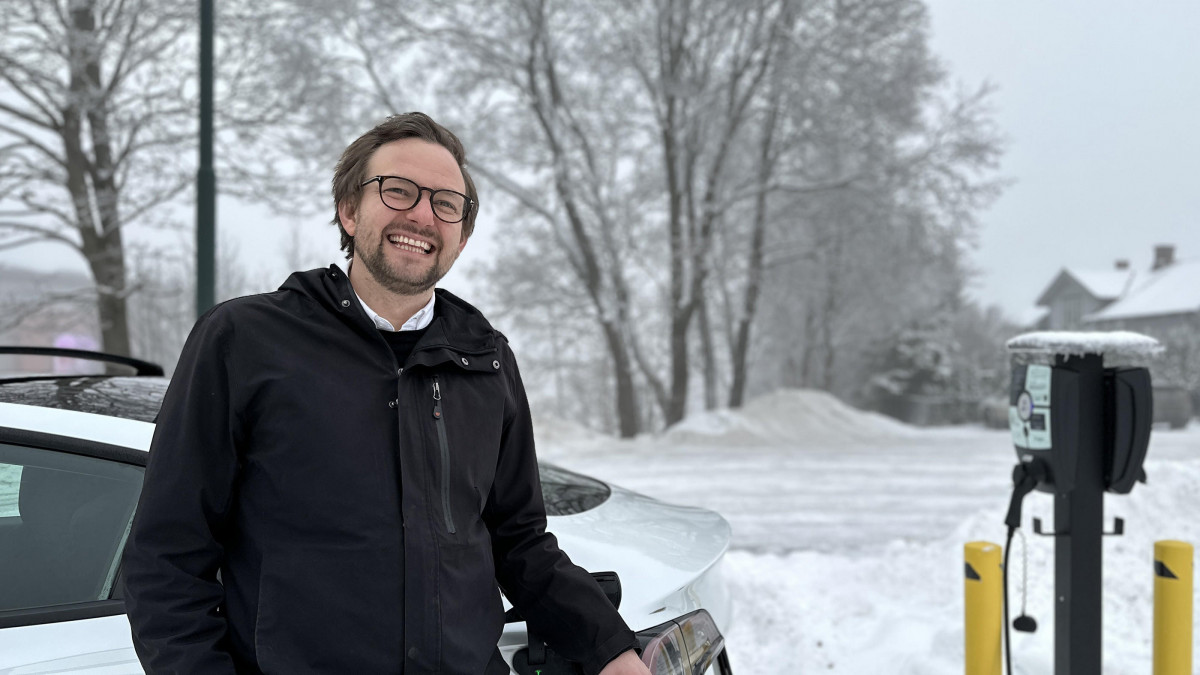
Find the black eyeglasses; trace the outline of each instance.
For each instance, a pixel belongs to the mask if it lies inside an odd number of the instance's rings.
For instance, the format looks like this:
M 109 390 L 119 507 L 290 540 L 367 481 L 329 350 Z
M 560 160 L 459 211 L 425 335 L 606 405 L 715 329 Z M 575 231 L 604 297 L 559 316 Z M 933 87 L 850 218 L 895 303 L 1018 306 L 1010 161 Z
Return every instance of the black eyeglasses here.
M 447 223 L 461 223 L 474 205 L 474 201 L 462 193 L 446 189 L 434 189 L 420 186 L 411 180 L 396 176 L 376 176 L 360 184 L 360 188 L 374 182 L 379 182 L 379 195 L 384 205 L 393 210 L 406 211 L 415 207 L 419 202 L 424 191 L 430 192 L 430 203 L 433 213 L 441 220 Z

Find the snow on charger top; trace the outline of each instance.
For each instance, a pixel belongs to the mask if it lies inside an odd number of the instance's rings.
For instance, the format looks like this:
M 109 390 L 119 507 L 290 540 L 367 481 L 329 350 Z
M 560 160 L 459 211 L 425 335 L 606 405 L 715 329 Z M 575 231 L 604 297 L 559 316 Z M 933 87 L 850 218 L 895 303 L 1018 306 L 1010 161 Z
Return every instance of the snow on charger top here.
M 1126 331 L 1103 331 L 1083 332 L 1061 331 L 1039 331 L 1019 335 L 1007 341 L 1006 346 L 1011 353 L 1034 353 L 1071 355 L 1098 354 L 1121 358 L 1146 358 L 1159 355 L 1163 350 L 1163 346 L 1154 338 L 1138 333 Z

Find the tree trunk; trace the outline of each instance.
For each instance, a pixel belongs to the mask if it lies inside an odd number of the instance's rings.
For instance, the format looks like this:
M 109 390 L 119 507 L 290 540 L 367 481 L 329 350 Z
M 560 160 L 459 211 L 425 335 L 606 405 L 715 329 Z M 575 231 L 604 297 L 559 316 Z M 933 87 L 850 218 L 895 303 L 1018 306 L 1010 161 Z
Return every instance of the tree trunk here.
M 821 346 L 824 356 L 821 389 L 832 393 L 835 379 L 834 372 L 836 357 L 836 350 L 834 344 L 833 331 L 834 317 L 838 307 L 838 296 L 839 288 L 838 265 L 840 258 L 840 238 L 835 238 L 835 251 L 828 269 L 827 286 L 821 312 L 821 320 L 819 328 L 821 337 Z
M 714 329 L 712 325 L 707 302 L 702 299 L 699 306 L 699 327 L 701 342 L 702 365 L 703 369 L 705 409 L 709 411 L 717 409 L 719 403 L 719 397 L 716 359 L 712 336 Z
M 823 365 L 822 384 L 821 389 L 827 392 L 832 392 L 834 387 L 834 370 L 836 362 L 836 351 L 833 345 L 831 321 L 827 319 L 821 325 L 823 341 L 824 360 Z
M 612 359 L 615 382 L 615 403 L 618 420 L 620 438 L 632 438 L 640 432 L 641 418 L 633 376 L 633 364 L 618 328 L 610 322 L 604 322 L 603 329 L 606 343 Z
M 813 380 L 813 366 L 817 342 L 816 329 L 816 322 L 813 308 L 806 304 L 805 309 L 803 334 L 804 338 L 800 365 L 799 386 L 803 388 L 811 387 Z
M 763 274 L 765 239 L 767 223 L 767 189 L 775 164 L 772 152 L 779 103 L 777 95 L 772 98 L 772 104 L 769 108 L 759 149 L 757 187 L 755 198 L 753 229 L 751 233 L 747 265 L 747 274 L 742 311 L 737 325 L 735 339 L 731 347 L 732 382 L 729 399 L 729 406 L 734 409 L 743 406 L 747 381 L 748 355 L 751 327 L 755 318 Z
M 672 314 L 670 338 L 671 362 L 670 394 L 664 422 L 668 427 L 682 420 L 685 415 L 690 369 L 687 340 L 687 333 L 692 313 L 691 306 L 684 308 L 677 308 Z
M 62 133 L 68 159 L 68 184 L 77 217 L 83 252 L 97 287 L 101 340 L 104 351 L 125 355 L 131 352 L 126 305 L 126 275 L 115 171 L 105 98 L 102 91 L 100 72 L 100 50 L 96 32 L 94 3 L 90 0 L 71 2 L 71 38 L 69 42 L 71 96 Z M 83 141 L 83 122 L 86 118 L 89 127 L 93 158 L 87 157 Z
M 670 249 L 670 312 L 669 346 L 671 357 L 667 407 L 663 410 L 665 426 L 670 426 L 681 420 L 685 413 L 688 372 L 687 328 L 690 321 L 690 311 L 683 309 L 686 280 L 686 266 L 688 242 L 684 235 L 683 198 L 684 188 L 679 174 L 681 158 L 681 153 L 674 134 L 676 103 L 674 97 L 669 97 L 666 103 L 667 116 L 666 125 L 661 131 L 668 196 L 668 225 Z

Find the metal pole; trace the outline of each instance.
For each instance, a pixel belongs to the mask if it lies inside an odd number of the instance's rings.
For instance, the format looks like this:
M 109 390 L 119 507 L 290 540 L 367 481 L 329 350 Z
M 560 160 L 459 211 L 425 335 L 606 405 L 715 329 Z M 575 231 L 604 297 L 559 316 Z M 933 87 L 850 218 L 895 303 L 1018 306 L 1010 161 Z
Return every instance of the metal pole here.
M 196 269 L 196 314 L 200 316 L 215 304 L 215 199 L 216 183 L 213 165 L 213 58 L 214 14 L 212 0 L 200 0 L 200 113 L 199 164 L 197 180 Z
M 1078 440 L 1076 474 L 1073 490 L 1055 493 L 1055 563 L 1056 567 L 1055 660 L 1055 675 L 1095 675 L 1101 672 L 1102 640 L 1102 537 L 1104 482 L 1104 379 L 1102 355 L 1087 354 L 1083 356 L 1057 356 L 1056 366 L 1078 372 Z

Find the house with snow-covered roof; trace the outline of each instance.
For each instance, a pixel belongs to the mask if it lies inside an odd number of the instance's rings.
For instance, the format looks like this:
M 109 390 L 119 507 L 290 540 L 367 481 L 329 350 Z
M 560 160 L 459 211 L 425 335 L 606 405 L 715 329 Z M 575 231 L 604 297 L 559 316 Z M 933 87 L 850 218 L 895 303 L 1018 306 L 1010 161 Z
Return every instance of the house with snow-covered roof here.
M 1083 317 L 1084 326 L 1092 330 L 1130 330 L 1162 338 L 1175 331 L 1200 331 L 1200 260 L 1175 260 L 1172 247 L 1158 247 L 1168 249 L 1161 258 L 1156 256 L 1156 264 L 1150 271 L 1139 276 L 1119 298 L 1100 309 Z
M 1130 330 L 1157 336 L 1179 328 L 1200 328 L 1200 271 L 1200 260 L 1176 260 L 1174 245 L 1155 246 L 1152 267 L 1144 272 L 1131 269 L 1128 260 L 1118 260 L 1111 270 L 1088 270 L 1063 268 L 1037 299 L 1037 305 L 1042 313 L 1029 325 L 1040 330 Z
M 1063 268 L 1039 297 L 1036 303 L 1041 312 L 1030 317 L 1036 319 L 1028 324 L 1040 330 L 1075 330 L 1081 328 L 1085 317 L 1100 311 L 1123 296 L 1133 283 L 1136 275 L 1129 267 L 1128 260 L 1119 260 L 1114 269 L 1105 270 Z

